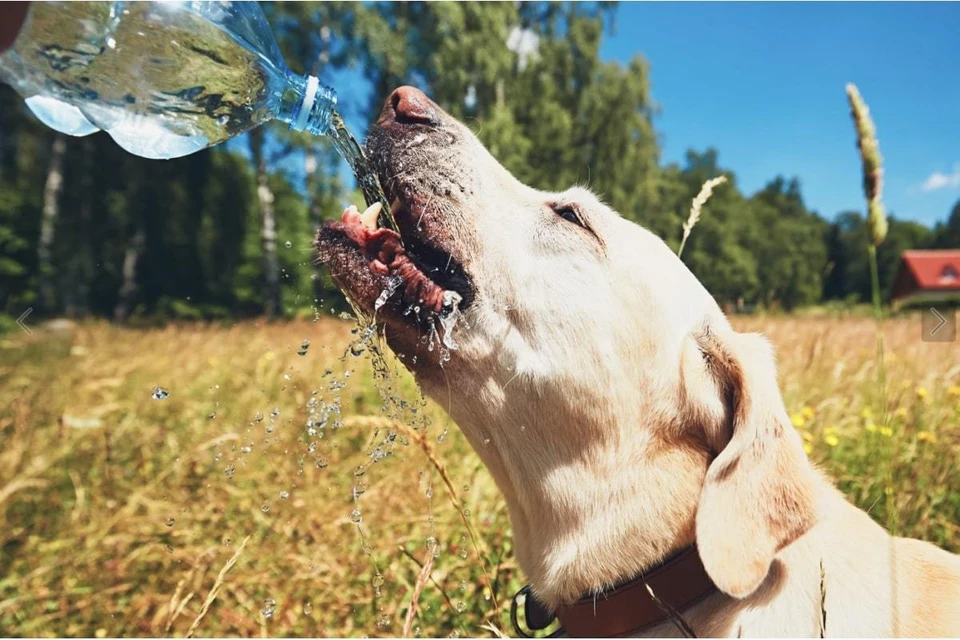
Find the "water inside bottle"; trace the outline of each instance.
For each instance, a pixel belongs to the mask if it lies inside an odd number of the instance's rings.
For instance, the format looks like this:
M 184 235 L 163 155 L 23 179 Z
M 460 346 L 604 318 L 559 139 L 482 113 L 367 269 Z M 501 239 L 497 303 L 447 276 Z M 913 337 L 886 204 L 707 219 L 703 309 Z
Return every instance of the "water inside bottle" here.
M 40 119 L 55 128 L 87 133 L 92 126 L 107 131 L 126 151 L 149 158 L 178 157 L 221 142 L 277 116 L 285 103 L 298 102 L 291 94 L 304 89 L 290 83 L 289 72 L 278 68 L 267 51 L 256 51 L 210 20 L 203 12 L 215 9 L 202 4 L 198 10 L 184 10 L 175 3 L 67 3 L 32 11 L 18 42 L 28 43 L 15 49 L 25 69 L 45 69 L 45 75 L 22 78 L 19 89 L 31 83 L 37 88 L 33 93 L 51 97 L 28 104 Z M 113 12 L 92 19 L 91 12 Z

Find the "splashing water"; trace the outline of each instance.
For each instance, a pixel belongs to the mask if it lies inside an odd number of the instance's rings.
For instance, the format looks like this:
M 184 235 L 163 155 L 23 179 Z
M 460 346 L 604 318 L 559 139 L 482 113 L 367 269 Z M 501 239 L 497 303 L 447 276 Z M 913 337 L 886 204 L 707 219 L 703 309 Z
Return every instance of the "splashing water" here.
M 379 225 L 400 232 L 393 217 L 390 206 L 377 177 L 364 153 L 362 148 L 346 127 L 340 114 L 335 109 L 331 115 L 331 129 L 329 133 L 329 137 L 334 147 L 350 166 L 363 193 L 367 206 L 379 201 L 382 205 L 379 220 Z
M 439 317 L 440 323 L 443 330 L 442 343 L 447 349 L 456 350 L 460 347 L 456 342 L 453 336 L 453 331 L 461 315 L 459 306 L 462 301 L 462 297 L 454 291 L 445 291 L 443 301 L 443 310 Z
M 274 614 L 276 610 L 276 601 L 273 599 L 266 599 L 261 610 L 263 617 L 267 619 L 271 618 Z
M 386 286 L 382 292 L 379 295 L 374 305 L 374 311 L 375 313 L 386 304 L 387 300 L 393 295 L 403 282 L 402 277 L 395 275 L 388 278 Z

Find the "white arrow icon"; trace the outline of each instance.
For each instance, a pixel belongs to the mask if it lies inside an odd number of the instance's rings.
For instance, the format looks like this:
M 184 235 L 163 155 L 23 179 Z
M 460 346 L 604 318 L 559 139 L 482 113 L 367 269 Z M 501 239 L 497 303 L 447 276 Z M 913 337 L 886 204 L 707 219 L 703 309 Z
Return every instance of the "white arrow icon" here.
M 29 335 L 33 332 L 28 328 L 24 322 L 25 318 L 34 310 L 30 307 L 16 320 L 16 324 L 25 332 Z
M 931 329 L 930 334 L 931 337 L 936 335 L 937 332 L 945 325 L 947 321 L 945 317 L 940 314 L 936 309 L 931 307 L 930 311 L 939 321 L 935 327 Z

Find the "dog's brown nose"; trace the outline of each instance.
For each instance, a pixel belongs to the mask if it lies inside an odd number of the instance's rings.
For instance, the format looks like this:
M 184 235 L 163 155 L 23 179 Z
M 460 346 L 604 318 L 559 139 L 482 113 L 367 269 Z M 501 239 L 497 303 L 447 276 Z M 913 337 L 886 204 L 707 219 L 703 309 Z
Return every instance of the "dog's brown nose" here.
M 379 122 L 383 124 L 393 121 L 406 124 L 439 124 L 439 107 L 434 103 L 420 90 L 410 86 L 404 86 L 394 90 L 387 100 L 380 115 Z

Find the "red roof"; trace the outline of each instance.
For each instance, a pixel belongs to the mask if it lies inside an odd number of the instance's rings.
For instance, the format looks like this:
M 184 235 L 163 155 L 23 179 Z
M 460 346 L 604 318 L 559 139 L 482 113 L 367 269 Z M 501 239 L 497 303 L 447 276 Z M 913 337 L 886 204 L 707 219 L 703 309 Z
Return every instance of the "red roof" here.
M 920 289 L 960 290 L 960 250 L 909 250 L 903 252 L 902 257 L 903 265 L 910 271 Z

